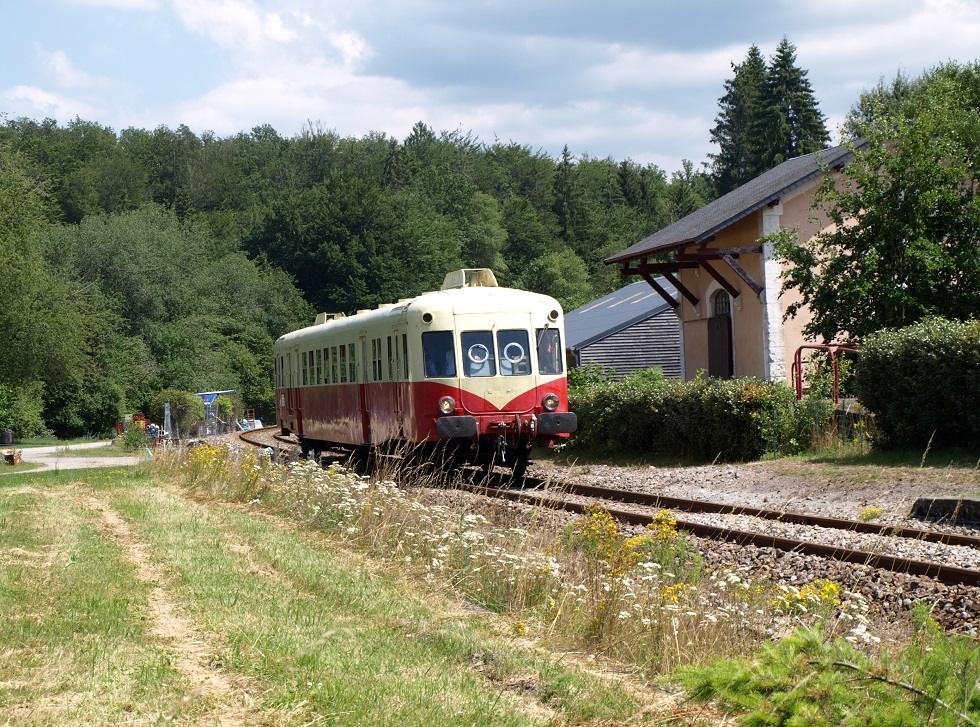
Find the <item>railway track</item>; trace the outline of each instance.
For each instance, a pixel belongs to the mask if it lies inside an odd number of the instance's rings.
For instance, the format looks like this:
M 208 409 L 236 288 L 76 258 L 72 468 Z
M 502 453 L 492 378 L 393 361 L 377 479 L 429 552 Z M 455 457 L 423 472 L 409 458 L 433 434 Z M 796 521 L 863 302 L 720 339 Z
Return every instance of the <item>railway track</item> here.
M 526 489 L 516 490 L 507 486 L 509 478 L 495 478 L 487 485 L 465 485 L 469 491 L 493 497 L 580 513 L 596 501 L 615 502 L 646 508 L 668 509 L 675 511 L 745 515 L 767 520 L 836 529 L 843 531 L 901 538 L 945 545 L 965 546 L 980 550 L 980 538 L 960 534 L 880 525 L 866 522 L 755 508 L 740 507 L 710 502 L 632 492 L 589 485 L 551 484 L 547 490 L 539 489 L 547 485 L 544 481 L 527 478 L 524 483 Z M 773 534 L 711 525 L 691 520 L 677 519 L 677 528 L 700 537 L 800 553 L 916 576 L 924 576 L 949 585 L 980 587 L 980 570 L 942 563 L 826 544 L 795 538 L 781 537 Z M 644 526 L 652 522 L 655 515 L 637 510 L 628 510 L 607 506 L 607 511 L 619 521 L 633 525 Z M 584 498 L 584 503 L 569 497 Z
M 580 513 L 597 501 L 633 506 L 638 509 L 606 508 L 615 519 L 631 525 L 644 526 L 653 521 L 654 514 L 641 509 L 652 508 L 686 512 L 743 515 L 770 521 L 833 529 L 851 533 L 859 533 L 980 549 L 980 538 L 956 533 L 886 525 L 799 513 L 739 506 L 571 483 L 549 483 L 532 477 L 524 478 L 517 490 L 511 476 L 494 473 L 481 484 L 464 484 L 462 488 L 477 494 L 533 505 Z M 980 587 L 980 570 L 943 563 L 780 536 L 770 533 L 718 526 L 690 520 L 677 519 L 677 528 L 699 537 L 822 557 L 842 562 L 858 564 L 906 575 L 927 577 L 951 586 Z M 240 434 L 242 440 L 257 446 L 268 447 L 270 434 L 277 442 L 294 447 L 295 442 L 274 434 L 275 427 Z

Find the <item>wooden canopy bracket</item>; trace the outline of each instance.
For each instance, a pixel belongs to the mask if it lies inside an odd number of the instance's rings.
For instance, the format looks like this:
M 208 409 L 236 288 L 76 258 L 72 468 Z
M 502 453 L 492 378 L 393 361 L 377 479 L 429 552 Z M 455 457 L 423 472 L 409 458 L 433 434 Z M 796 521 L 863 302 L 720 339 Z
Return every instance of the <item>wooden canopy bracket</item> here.
M 676 300 L 658 283 L 648 274 L 644 272 L 640 272 L 639 275 L 673 308 L 675 309 L 681 304 Z
M 726 254 L 721 257 L 757 295 L 762 295 L 763 287 L 753 279 L 745 269 L 730 255 Z
M 734 298 L 736 298 L 740 295 L 740 291 L 736 288 L 723 276 L 706 260 L 701 260 L 701 267 L 705 269 L 719 284 L 724 289 Z
M 700 301 L 698 297 L 691 292 L 687 287 L 683 285 L 677 277 L 671 272 L 664 271 L 663 274 L 666 279 L 670 281 L 673 286 L 694 306 L 698 305 Z

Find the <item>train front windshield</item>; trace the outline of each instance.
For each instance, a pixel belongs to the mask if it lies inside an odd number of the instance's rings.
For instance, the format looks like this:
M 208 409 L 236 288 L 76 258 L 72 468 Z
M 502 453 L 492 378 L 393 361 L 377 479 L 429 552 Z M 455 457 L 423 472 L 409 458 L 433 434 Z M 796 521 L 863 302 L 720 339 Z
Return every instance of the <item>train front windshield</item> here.
M 463 361 L 463 374 L 467 377 L 492 377 L 498 374 L 505 376 L 523 376 L 532 375 L 530 337 L 528 331 L 519 329 L 497 331 L 495 338 L 492 331 L 466 331 L 459 334 Z M 535 346 L 538 366 L 537 373 L 545 375 L 561 374 L 563 370 L 560 334 L 557 329 L 543 328 L 535 331 Z

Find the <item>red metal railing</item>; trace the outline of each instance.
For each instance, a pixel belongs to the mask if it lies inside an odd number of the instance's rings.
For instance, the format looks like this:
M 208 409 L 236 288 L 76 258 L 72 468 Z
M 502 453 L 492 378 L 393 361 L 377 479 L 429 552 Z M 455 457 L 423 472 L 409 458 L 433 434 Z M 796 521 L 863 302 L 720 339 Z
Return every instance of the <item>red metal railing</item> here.
M 839 402 L 839 369 L 840 353 L 859 353 L 856 343 L 837 343 L 835 344 L 806 344 L 801 346 L 796 350 L 791 370 L 791 375 L 794 381 L 796 396 L 798 400 L 803 398 L 803 366 L 802 351 L 807 350 L 818 350 L 827 352 L 831 360 L 833 376 L 833 383 L 832 396 L 835 404 Z

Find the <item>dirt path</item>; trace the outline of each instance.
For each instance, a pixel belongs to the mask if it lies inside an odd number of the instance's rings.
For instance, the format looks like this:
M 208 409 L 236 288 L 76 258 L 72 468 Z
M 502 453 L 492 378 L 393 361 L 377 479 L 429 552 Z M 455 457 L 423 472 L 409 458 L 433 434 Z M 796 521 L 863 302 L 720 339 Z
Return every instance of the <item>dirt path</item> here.
M 137 464 L 144 458 L 136 452 L 131 456 L 100 456 L 97 449 L 109 446 L 109 442 L 98 442 L 40 447 L 17 448 L 22 454 L 23 462 L 40 465 L 29 471 L 36 472 L 53 469 L 58 470 L 65 470 L 100 467 L 126 466 Z M 65 456 L 65 450 L 89 450 L 93 450 L 92 455 L 77 455 Z M 12 472 L 6 472 L 0 467 L 0 474 L 11 474 L 15 472 L 14 468 L 9 468 Z
M 107 536 L 124 548 L 130 561 L 135 565 L 138 579 L 153 586 L 148 597 L 148 619 L 150 633 L 162 642 L 173 658 L 173 664 L 186 678 L 192 689 L 184 696 L 184 703 L 202 699 L 215 707 L 207 713 L 206 720 L 215 724 L 231 727 L 250 725 L 262 722 L 263 713 L 256 708 L 246 679 L 231 676 L 214 666 L 216 650 L 196 622 L 182 613 L 181 603 L 166 589 L 167 575 L 153 563 L 147 549 L 120 515 L 84 489 L 80 488 L 77 495 L 83 504 L 103 517 L 103 529 Z

